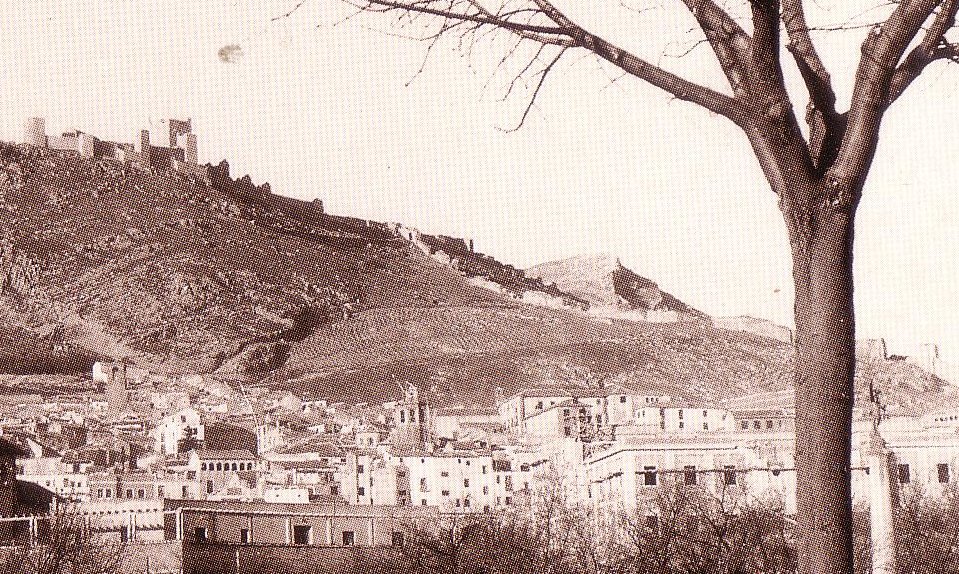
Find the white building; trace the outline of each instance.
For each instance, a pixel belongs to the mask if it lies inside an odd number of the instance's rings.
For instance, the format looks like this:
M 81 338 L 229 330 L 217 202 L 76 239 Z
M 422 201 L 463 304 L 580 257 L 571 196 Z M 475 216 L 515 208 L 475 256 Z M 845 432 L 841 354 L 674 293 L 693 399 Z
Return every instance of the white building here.
M 155 441 L 155 451 L 172 456 L 180 453 L 180 442 L 188 438 L 192 438 L 198 441 L 204 440 L 204 426 L 197 410 L 191 407 L 183 409 L 162 418 L 158 421 L 150 432 Z

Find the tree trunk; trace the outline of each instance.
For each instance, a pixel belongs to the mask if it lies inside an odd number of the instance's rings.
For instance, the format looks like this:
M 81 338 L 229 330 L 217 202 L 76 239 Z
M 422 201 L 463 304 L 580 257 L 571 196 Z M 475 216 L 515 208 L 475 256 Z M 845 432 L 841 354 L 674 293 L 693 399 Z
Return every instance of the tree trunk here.
M 855 337 L 852 260 L 854 217 L 858 194 L 821 184 L 782 196 L 781 208 L 789 229 L 796 299 L 794 308 L 796 329 L 794 378 L 796 413 L 797 518 L 800 532 L 798 554 L 800 574 L 849 574 L 853 566 L 850 468 L 852 417 L 854 401 Z

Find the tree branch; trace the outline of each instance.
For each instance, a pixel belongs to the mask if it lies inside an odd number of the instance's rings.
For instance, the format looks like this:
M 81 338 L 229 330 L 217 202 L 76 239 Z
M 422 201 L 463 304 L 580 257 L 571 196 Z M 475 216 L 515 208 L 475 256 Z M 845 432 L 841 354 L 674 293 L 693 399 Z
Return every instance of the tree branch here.
M 594 53 L 617 66 L 626 72 L 671 94 L 679 99 L 697 104 L 738 124 L 745 120 L 743 105 L 733 98 L 675 75 L 585 30 L 573 22 L 547 0 L 534 0 L 537 6 L 554 22 L 568 31 L 578 45 Z
M 823 63 L 811 39 L 809 26 L 806 21 L 802 0 L 782 0 L 781 19 L 785 27 L 788 38 L 787 48 L 793 57 L 809 94 L 809 102 L 807 106 L 806 122 L 809 127 L 809 151 L 813 164 L 819 172 L 832 163 L 845 125 L 844 117 L 836 112 L 836 96 L 832 86 L 830 74 Z
M 727 12 L 722 9 L 712 0 L 682 0 L 696 20 L 709 42 L 736 97 L 744 95 L 745 91 L 746 71 L 752 39 Z
M 955 45 L 946 43 L 945 35 L 955 24 L 957 9 L 959 5 L 959 0 L 945 0 L 939 10 L 932 24 L 925 34 L 920 44 L 914 47 L 895 71 L 890 81 L 889 95 L 886 102 L 886 106 L 892 105 L 921 73 L 927 65 L 938 59 L 955 59 Z
M 888 106 L 892 79 L 897 69 L 896 64 L 919 32 L 923 24 L 943 0 L 902 0 L 884 23 L 871 29 L 862 45 L 862 57 L 857 71 L 846 128 L 836 160 L 827 176 L 838 191 L 847 190 L 858 194 L 876 150 L 879 128 L 884 113 Z

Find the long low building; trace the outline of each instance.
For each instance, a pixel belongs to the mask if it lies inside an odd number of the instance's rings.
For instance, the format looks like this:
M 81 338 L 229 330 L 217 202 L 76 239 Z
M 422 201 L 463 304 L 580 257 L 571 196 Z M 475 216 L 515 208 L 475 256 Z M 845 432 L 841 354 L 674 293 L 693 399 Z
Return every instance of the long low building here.
M 393 546 L 402 543 L 404 535 L 412 524 L 424 520 L 436 520 L 440 514 L 436 508 L 418 507 L 330 504 L 306 504 L 181 500 L 166 500 L 166 539 L 176 539 L 195 544 L 279 545 L 343 547 L 362 546 Z

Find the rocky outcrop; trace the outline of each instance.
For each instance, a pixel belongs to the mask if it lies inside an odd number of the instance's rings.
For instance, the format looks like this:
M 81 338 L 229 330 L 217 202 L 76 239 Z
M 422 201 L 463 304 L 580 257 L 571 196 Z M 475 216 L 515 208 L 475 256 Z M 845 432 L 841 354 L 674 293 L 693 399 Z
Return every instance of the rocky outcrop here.
M 592 255 L 576 257 L 542 264 L 525 270 L 527 276 L 540 278 L 543 283 L 551 284 L 560 289 L 588 302 L 590 313 L 601 316 L 662 322 L 697 320 L 707 320 L 706 315 L 660 289 L 655 282 L 639 275 L 622 265 L 618 259 L 608 255 Z
M 40 266 L 38 262 L 21 251 L 17 249 L 9 238 L 5 237 L 0 240 L 0 293 L 12 292 L 22 296 L 29 296 L 40 283 Z

